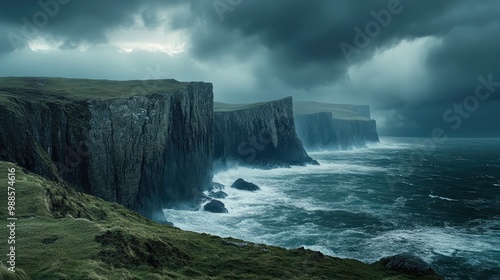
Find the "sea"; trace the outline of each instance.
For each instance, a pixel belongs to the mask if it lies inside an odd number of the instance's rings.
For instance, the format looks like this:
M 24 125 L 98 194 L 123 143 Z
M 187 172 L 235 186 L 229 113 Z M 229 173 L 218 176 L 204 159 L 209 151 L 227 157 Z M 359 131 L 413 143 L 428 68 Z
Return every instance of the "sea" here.
M 370 264 L 383 257 L 405 252 L 413 253 L 428 262 L 436 271 L 447 279 L 500 279 L 500 139 L 450 139 L 438 144 L 429 139 L 413 138 L 388 138 L 382 138 L 380 143 L 348 151 L 328 150 L 307 152 L 321 165 L 263 170 L 241 167 L 236 167 L 214 174 L 214 181 L 225 185 L 228 197 L 221 200 L 228 210 L 228 214 L 215 214 L 204 211 L 202 206 L 198 211 L 164 210 L 167 219 L 182 229 L 289 248 L 303 247 L 337 257 L 357 259 Z M 240 191 L 229 187 L 238 177 L 261 186 L 261 191 L 253 192 Z

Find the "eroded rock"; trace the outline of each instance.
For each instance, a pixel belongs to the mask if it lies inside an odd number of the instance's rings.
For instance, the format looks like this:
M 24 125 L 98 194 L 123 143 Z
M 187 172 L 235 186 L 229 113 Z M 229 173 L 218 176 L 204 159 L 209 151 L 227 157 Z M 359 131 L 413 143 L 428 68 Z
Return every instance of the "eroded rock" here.
M 432 268 L 421 258 L 410 253 L 403 253 L 388 257 L 382 258 L 379 262 L 384 266 L 392 270 L 399 271 L 408 274 L 420 276 L 427 275 L 433 272 Z
M 240 190 L 251 191 L 253 191 L 251 192 L 260 190 L 260 187 L 250 182 L 248 182 L 242 179 L 242 178 L 238 178 L 231 186 L 231 188 L 234 188 Z
M 216 200 L 215 199 L 209 202 L 210 203 L 205 204 L 204 209 L 206 211 L 214 213 L 228 213 L 228 211 L 225 207 L 224 203 L 220 202 L 222 201 Z

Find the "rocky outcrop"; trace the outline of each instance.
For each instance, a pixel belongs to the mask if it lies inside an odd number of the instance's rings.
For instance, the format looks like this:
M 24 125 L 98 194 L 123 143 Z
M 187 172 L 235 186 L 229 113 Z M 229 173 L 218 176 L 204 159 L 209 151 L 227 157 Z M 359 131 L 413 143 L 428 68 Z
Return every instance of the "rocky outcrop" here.
M 251 192 L 260 190 L 260 187 L 250 182 L 248 182 L 242 179 L 242 178 L 238 178 L 231 186 L 231 188 L 234 188 L 240 190 L 251 191 L 253 191 Z
M 209 212 L 216 213 L 228 213 L 228 211 L 225 207 L 224 203 L 220 202 L 222 201 L 216 200 L 215 199 L 204 205 L 204 210 Z
M 385 257 L 380 260 L 380 264 L 390 269 L 408 274 L 419 276 L 429 275 L 434 272 L 430 266 L 423 260 L 421 258 L 410 253 L 403 253 L 389 257 Z
M 51 179 L 64 180 L 78 189 L 107 200 L 120 203 L 153 219 L 162 207 L 170 207 L 180 203 L 194 202 L 202 195 L 203 187 L 210 183 L 212 177 L 213 127 L 213 100 L 212 85 L 207 83 L 182 83 L 171 80 L 161 80 L 154 89 L 147 86 L 145 81 L 131 81 L 125 82 L 60 79 L 9 79 L 10 84 L 0 80 L 0 91 L 5 93 L 0 96 L 0 159 L 13 162 Z
M 217 164 L 226 166 L 234 162 L 255 167 L 270 168 L 277 166 L 316 164 L 318 163 L 309 157 L 304 149 L 300 140 L 297 136 L 294 122 L 292 97 L 270 102 L 241 105 L 235 105 L 219 103 L 214 103 L 214 156 Z
M 379 142 L 379 139 L 376 127 L 376 121 L 370 118 L 370 110 L 368 106 L 346 105 L 331 104 L 312 102 L 298 102 L 294 103 L 295 121 L 298 136 L 302 141 L 307 149 L 323 149 L 327 148 L 342 149 L 350 149 L 354 147 L 361 147 L 372 142 Z

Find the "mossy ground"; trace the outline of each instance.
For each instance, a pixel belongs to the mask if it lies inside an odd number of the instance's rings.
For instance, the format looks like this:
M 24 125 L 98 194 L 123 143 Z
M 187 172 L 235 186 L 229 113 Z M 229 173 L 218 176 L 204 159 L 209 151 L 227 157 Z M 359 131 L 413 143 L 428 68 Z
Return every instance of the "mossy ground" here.
M 16 267 L 19 272 L 14 275 L 5 270 L 5 266 L 0 266 L 0 278 L 5 279 L 25 279 L 23 271 L 33 279 L 417 279 L 388 270 L 378 264 L 369 265 L 355 260 L 341 259 L 322 255 L 321 253 L 302 249 L 289 250 L 271 246 L 247 243 L 243 241 L 184 231 L 174 227 L 155 223 L 115 203 L 109 203 L 95 197 L 77 192 L 63 184 L 52 182 L 32 174 L 10 163 L 0 162 L 0 178 L 2 209 L 6 207 L 7 168 L 16 167 L 16 215 L 18 219 L 16 225 Z M 6 265 L 6 246 L 2 245 L 1 262 Z M 8 235 L 6 226 L 0 226 L 0 235 L 4 236 Z M 3 209 L 0 213 L 0 220 L 6 222 L 6 213 Z M 436 275 L 417 278 L 420 279 L 442 279 Z M 234 244 L 246 244 L 238 247 Z
M 358 112 L 356 110 L 357 105 L 339 104 L 334 104 L 324 103 L 309 101 L 302 102 L 294 102 L 294 114 L 299 115 L 304 115 L 315 114 L 323 112 L 328 112 L 332 113 L 335 119 L 356 120 L 364 121 L 368 121 L 371 119 L 362 115 Z
M 75 79 L 59 78 L 26 77 L 0 77 L 0 102 L 5 102 L 9 100 L 9 97 L 25 98 L 28 100 L 33 100 L 57 102 L 72 101 L 79 101 L 91 99 L 103 100 L 121 98 L 127 98 L 139 95 L 147 95 L 155 93 L 163 93 L 172 92 L 184 88 L 186 84 L 172 79 L 152 80 L 147 81 L 143 80 L 116 81 L 106 80 Z

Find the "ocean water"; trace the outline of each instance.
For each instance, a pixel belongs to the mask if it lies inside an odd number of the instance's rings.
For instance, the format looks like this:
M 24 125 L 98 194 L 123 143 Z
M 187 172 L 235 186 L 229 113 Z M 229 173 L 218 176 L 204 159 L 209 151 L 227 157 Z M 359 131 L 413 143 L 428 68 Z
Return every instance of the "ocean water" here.
M 434 145 L 421 139 L 403 138 L 382 138 L 381 143 L 350 151 L 322 151 L 309 154 L 322 165 L 262 170 L 238 167 L 215 174 L 214 181 L 227 185 L 224 191 L 230 195 L 221 200 L 229 210 L 229 214 L 215 214 L 206 212 L 202 209 L 194 211 L 165 210 L 166 218 L 182 229 L 291 248 L 304 247 L 337 257 L 352 258 L 371 263 L 383 257 L 403 252 L 412 252 L 430 263 L 433 268 L 447 279 L 500 279 L 500 139 L 450 139 L 439 145 Z M 252 193 L 228 188 L 239 177 L 259 185 L 262 190 Z

